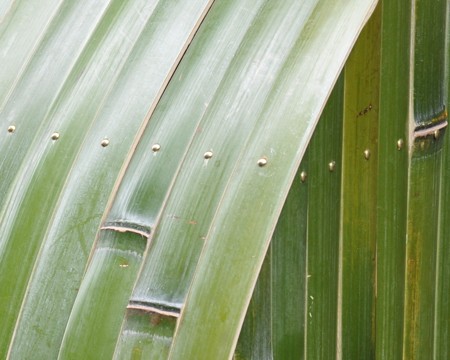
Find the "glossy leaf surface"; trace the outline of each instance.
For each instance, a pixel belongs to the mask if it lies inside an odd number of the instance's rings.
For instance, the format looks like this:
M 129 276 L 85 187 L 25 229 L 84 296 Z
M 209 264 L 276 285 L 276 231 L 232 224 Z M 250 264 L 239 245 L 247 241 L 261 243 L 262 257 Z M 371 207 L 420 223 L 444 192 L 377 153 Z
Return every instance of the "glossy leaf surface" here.
M 382 1 L 359 36 L 375 8 L 376 0 L 317 0 L 276 2 L 271 0 L 118 1 L 0 1 L 0 319 L 0 357 L 13 359 L 42 358 L 188 359 L 383 358 L 448 358 L 449 311 L 448 284 L 448 147 L 447 122 L 449 59 L 449 2 L 428 3 L 422 0 Z

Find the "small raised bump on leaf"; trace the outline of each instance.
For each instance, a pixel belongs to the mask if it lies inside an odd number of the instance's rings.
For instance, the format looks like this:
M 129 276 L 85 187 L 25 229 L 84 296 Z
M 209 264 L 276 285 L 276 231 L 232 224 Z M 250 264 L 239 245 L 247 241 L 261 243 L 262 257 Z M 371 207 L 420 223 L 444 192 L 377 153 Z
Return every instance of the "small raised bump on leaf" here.
M 106 138 L 101 141 L 101 146 L 103 147 L 107 147 L 109 144 L 110 143 L 109 139 Z
M 204 153 L 204 159 L 211 159 L 213 155 L 214 154 L 210 151 L 208 151 Z
M 152 147 L 152 151 L 155 152 L 156 152 L 160 151 L 161 147 L 160 144 L 154 144 Z
M 300 179 L 302 183 L 306 182 L 307 178 L 307 174 L 306 171 L 302 171 L 300 174 Z
M 334 171 L 336 167 L 336 163 L 335 161 L 331 161 L 328 165 L 329 171 L 332 172 Z
M 266 158 L 260 158 L 257 163 L 258 165 L 258 166 L 262 167 L 266 166 L 268 162 Z

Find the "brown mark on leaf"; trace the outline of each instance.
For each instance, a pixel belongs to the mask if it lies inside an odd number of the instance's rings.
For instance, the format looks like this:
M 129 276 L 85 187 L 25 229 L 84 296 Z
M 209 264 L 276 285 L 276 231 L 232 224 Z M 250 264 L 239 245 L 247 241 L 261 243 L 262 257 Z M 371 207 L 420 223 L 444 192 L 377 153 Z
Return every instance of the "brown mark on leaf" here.
M 181 220 L 186 222 L 187 224 L 192 225 L 197 225 L 197 221 L 196 220 L 183 218 L 179 216 L 171 214 L 169 214 L 168 217 L 175 220 Z
M 363 109 L 358 113 L 357 118 L 363 116 L 367 115 L 373 108 L 372 104 L 369 103 L 369 105 Z
M 128 261 L 126 261 L 128 260 L 124 258 L 120 258 L 119 263 L 119 267 L 122 268 L 127 268 L 129 265 Z
M 153 326 L 157 326 L 161 322 L 162 318 L 160 314 L 154 313 L 153 312 L 150 316 L 150 322 Z

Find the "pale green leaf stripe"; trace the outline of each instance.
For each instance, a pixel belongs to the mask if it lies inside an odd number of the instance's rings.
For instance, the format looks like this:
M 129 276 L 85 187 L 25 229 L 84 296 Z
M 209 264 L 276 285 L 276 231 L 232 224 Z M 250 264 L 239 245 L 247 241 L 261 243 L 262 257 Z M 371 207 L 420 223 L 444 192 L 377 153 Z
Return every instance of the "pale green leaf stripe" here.
M 152 103 L 157 101 L 163 88 L 188 42 L 192 27 L 197 23 L 199 13 L 203 12 L 203 6 L 198 3 L 187 3 L 181 8 L 178 1 L 160 7 L 157 16 L 167 21 L 152 21 L 148 23 L 136 44 L 130 43 L 133 50 L 124 66 L 122 71 L 113 77 L 115 84 L 97 115 L 96 121 L 90 129 L 79 152 L 76 163 L 71 166 L 71 173 L 65 185 L 66 190 L 58 200 L 60 206 L 54 212 L 52 225 L 47 228 L 47 240 L 41 249 L 39 261 L 35 267 L 33 284 L 29 291 L 29 303 L 37 302 L 27 316 L 22 316 L 24 330 L 33 329 L 34 340 L 23 337 L 22 341 L 31 343 L 42 340 L 39 328 L 44 320 L 53 319 L 56 325 L 44 335 L 54 351 L 58 349 L 62 333 L 80 281 L 90 247 L 110 192 L 102 190 L 112 187 L 128 150 Z M 53 293 L 56 288 L 61 302 L 56 301 L 52 307 L 43 306 L 49 293 Z M 102 148 L 99 143 L 104 136 L 108 136 L 110 140 L 110 147 Z M 66 126 L 70 128 L 79 126 L 79 119 L 73 117 Z M 33 346 L 19 346 L 22 342 L 17 344 L 17 349 L 32 351 Z M 56 145 L 63 145 L 63 140 L 69 138 L 62 133 L 61 138 Z M 64 210 L 68 204 L 75 205 L 69 214 Z M 160 43 L 161 38 L 168 39 L 162 47 Z M 120 39 L 129 40 L 121 34 Z M 58 161 L 65 161 L 62 156 Z M 49 167 L 53 162 L 48 160 Z M 134 20 L 138 25 L 142 22 Z M 175 19 L 176 26 L 171 22 Z M 155 51 L 156 45 L 160 51 Z M 52 171 L 46 171 L 47 176 Z M 131 7 L 137 3 L 130 3 Z M 14 306 L 20 306 L 20 302 Z
M 193 358 L 198 359 L 229 358 L 233 351 L 244 315 L 275 224 L 291 183 L 322 108 L 349 52 L 368 15 L 373 10 L 374 1 L 338 1 L 331 3 L 327 1 L 319 1 L 309 20 L 272 88 L 272 93 L 266 102 L 257 127 L 245 142 L 234 172 L 212 224 L 176 331 L 170 357 L 176 359 Z M 268 162 L 265 167 L 258 167 L 257 160 L 265 156 Z
M 0 24 L 4 22 L 5 20 L 6 15 L 10 12 L 11 12 L 12 7 L 18 2 L 15 0 L 2 0 L 0 3 Z
M 197 260 L 211 226 L 211 221 L 223 198 L 223 194 L 246 140 L 254 129 L 259 127 L 264 107 L 272 95 L 271 91 L 297 39 L 314 7 L 315 2 L 274 4 L 269 0 L 264 5 L 242 42 L 239 51 L 234 58 L 216 95 L 210 104 L 200 126 L 202 130 L 193 140 L 177 178 L 152 241 L 151 247 L 132 297 L 133 301 L 153 303 L 178 308 L 183 303 L 190 284 Z M 203 154 L 207 151 L 211 151 L 214 156 L 210 159 L 205 161 Z
M 0 5 L 0 62 L 1 66 L 0 71 L 0 112 L 3 108 L 4 104 L 14 85 L 19 79 L 29 60 L 33 55 L 38 47 L 47 26 L 59 12 L 59 8 L 64 1 L 60 0 L 30 0 L 26 1 L 12 0 L 4 0 Z M 1 119 L 2 131 L 7 131 Z

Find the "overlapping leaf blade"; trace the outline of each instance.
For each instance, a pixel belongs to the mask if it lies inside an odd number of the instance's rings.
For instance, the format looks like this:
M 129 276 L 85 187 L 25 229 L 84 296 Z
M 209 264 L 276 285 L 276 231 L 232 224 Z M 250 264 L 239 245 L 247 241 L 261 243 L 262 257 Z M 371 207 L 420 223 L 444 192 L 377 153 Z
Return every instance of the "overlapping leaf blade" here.
M 335 49 L 331 45 L 337 41 L 318 30 L 326 28 L 331 15 L 336 26 L 336 13 L 350 15 L 345 8 L 351 4 L 336 3 L 331 7 L 319 2 L 284 66 L 265 105 L 263 114 L 258 126 L 250 136 L 240 158 L 212 224 L 178 326 L 171 352 L 172 358 L 181 358 L 182 354 L 194 357 L 229 357 L 229 344 L 232 349 L 237 339 L 234 329 L 239 328 L 251 294 L 248 290 L 256 280 L 256 274 L 262 262 L 275 222 L 285 198 L 286 194 L 282 189 L 288 188 L 296 171 L 323 104 L 318 101 L 320 90 L 329 89 L 322 96 L 327 96 L 340 70 L 339 60 L 332 64 L 327 63 L 320 49 L 327 49 L 327 55 L 343 60 L 348 53 L 343 48 Z M 340 41 L 347 40 L 350 47 L 354 40 L 354 34 L 350 35 L 337 25 Z M 372 9 L 373 3 L 365 3 L 365 7 L 357 7 L 362 13 L 351 13 L 360 21 L 365 13 Z M 222 349 L 214 353 L 198 347 L 199 341 L 206 338 L 212 349 Z M 264 167 L 257 167 L 257 160 L 266 157 L 268 162 Z M 213 333 L 206 324 L 221 324 Z M 340 20 L 347 25 L 353 21 L 344 15 Z M 303 51 L 314 54 L 313 59 L 302 57 Z M 197 328 L 195 334 L 189 334 L 188 328 Z M 276 90 L 284 88 L 283 96 Z M 336 50 L 336 54 L 330 55 L 331 49 Z M 250 199 L 260 199 L 256 204 Z M 241 294 L 238 299 L 232 294 Z M 228 268 L 226 274 L 221 270 Z M 209 296 L 202 299 L 201 294 Z M 240 215 L 244 211 L 245 219 Z M 224 225 L 233 223 L 233 227 Z M 235 265 L 236 272 L 231 271 Z M 265 203 L 264 198 L 271 200 Z
M 373 7 L 373 1 L 316 1 L 276 3 L 272 1 L 216 1 L 180 65 L 176 68 L 189 42 L 212 3 L 208 2 L 105 1 L 82 4 L 51 1 L 53 12 L 38 11 L 29 33 L 18 42 L 18 62 L 6 51 L 1 91 L 1 161 L 1 286 L 15 291 L 2 292 L 0 306 L 6 326 L 2 326 L 1 356 L 9 349 L 12 358 L 28 358 L 39 342 L 37 357 L 57 353 L 70 310 L 71 315 L 59 357 L 114 357 L 197 358 L 231 357 L 254 285 L 281 209 L 320 112 L 358 32 Z M 297 307 L 298 321 L 271 324 L 269 315 L 253 318 L 246 344 L 241 343 L 236 356 L 278 356 L 282 353 L 316 355 L 317 348 L 330 355 L 337 346 L 338 355 L 348 358 L 422 355 L 447 356 L 448 324 L 439 317 L 448 313 L 447 268 L 445 167 L 441 167 L 441 132 L 426 133 L 435 125 L 444 126 L 445 72 L 443 48 L 446 1 L 440 0 L 433 7 L 422 2 L 413 3 L 417 15 L 413 69 L 408 69 L 409 43 L 409 3 L 383 3 L 354 52 L 346 70 L 341 253 L 336 254 L 336 241 L 325 254 L 319 251 L 327 242 L 326 228 L 313 220 L 314 214 L 322 214 L 321 204 L 288 202 L 285 211 L 307 210 L 297 226 L 309 228 L 299 251 L 300 291 L 306 292 Z M 289 281 L 277 254 L 294 255 L 279 241 L 281 229 L 266 259 L 252 306 L 276 312 L 285 299 L 275 289 Z M 14 30 L 23 32 L 26 16 L 38 3 L 4 2 L 0 4 L 0 42 L 4 48 L 14 40 Z M 411 159 L 407 159 L 405 123 L 409 85 L 413 85 L 412 106 L 416 130 Z M 307 172 L 325 171 L 324 177 L 338 175 L 320 167 L 326 156 L 318 150 L 309 155 Z M 324 284 L 307 276 L 334 268 L 339 254 L 341 270 Z M 299 183 L 295 185 L 307 192 L 310 200 L 324 195 L 316 184 Z M 286 340 L 286 328 L 301 332 L 302 344 Z M 329 344 L 320 339 L 322 326 L 330 326 Z M 315 291 L 328 294 L 327 303 L 316 303 Z M 278 228 L 290 231 L 290 223 L 281 217 Z M 337 193 L 335 206 L 333 230 L 339 218 Z M 49 292 L 60 300 L 46 307 Z M 95 233 L 103 215 L 103 226 L 94 245 Z M 91 251 L 91 258 L 82 284 L 81 276 Z M 44 202 L 48 208 L 38 216 L 34 215 Z M 406 195 L 408 164 L 410 168 L 408 201 Z M 58 141 L 49 139 L 54 131 L 59 133 Z M 255 346 L 271 336 L 272 343 Z M 333 307 L 339 293 L 342 297 L 338 307 Z M 46 320 L 55 325 L 43 330 Z M 97 353 L 90 352 L 98 340 Z M 408 230 L 408 244 L 402 243 Z M 406 284 L 402 271 L 406 265 Z
M 61 16 L 46 36 L 40 56 L 30 62 L 29 76 L 23 76 L 23 87 L 30 89 L 29 83 L 40 87 L 44 101 L 31 92 L 16 89 L 17 97 L 2 114 L 2 126 L 5 130 L 12 119 L 17 119 L 15 133 L 7 133 L 9 142 L 1 142 L 6 148 L 2 172 L 12 178 L 18 173 L 16 189 L 12 187 L 9 193 L 23 195 L 25 184 L 21 176 L 30 184 L 29 199 L 36 207 L 25 206 L 33 215 L 13 219 L 11 211 L 4 207 L 3 214 L 14 222 L 27 224 L 10 239 L 5 234 L 7 222 L 2 221 L 2 247 L 14 249 L 15 255 L 1 264 L 9 269 L 2 273 L 7 281 L 15 281 L 15 286 L 2 282 L 2 288 L 8 291 L 3 298 L 2 311 L 6 311 L 11 318 L 1 317 L 5 321 L 2 352 L 6 350 L 15 323 L 28 277 L 38 251 L 39 257 L 34 270 L 34 274 L 12 348 L 16 347 L 20 357 L 38 356 L 36 348 L 47 356 L 58 349 L 63 333 L 100 220 L 120 168 L 137 133 L 146 119 L 147 114 L 157 101 L 201 19 L 209 5 L 207 1 L 191 2 L 178 7 L 179 2 L 164 3 L 153 13 L 157 2 L 141 2 L 125 3 L 118 1 L 103 5 L 106 10 L 103 17 L 100 2 L 95 2 L 98 8 L 90 9 L 85 2 L 78 7 L 102 20 L 98 23 L 78 11 L 74 3 L 66 9 L 69 17 L 75 18 L 78 27 L 83 27 L 83 21 L 91 22 L 84 32 L 78 31 L 75 39 L 81 38 L 82 56 L 70 49 L 62 53 L 70 66 L 61 66 L 61 73 L 42 78 L 49 83 L 32 78 L 47 75 L 39 61 L 45 61 L 52 70 L 58 70 L 58 63 L 52 55 L 61 46 L 61 34 L 58 27 L 69 28 L 72 24 Z M 36 175 L 45 186 L 40 190 L 28 175 L 35 170 L 25 162 L 21 170 L 22 159 L 28 153 L 16 152 L 16 146 L 24 150 L 30 148 L 29 157 L 35 159 Z M 49 196 L 57 207 L 41 212 L 35 209 L 42 206 L 39 196 Z M 60 131 L 60 138 L 55 144 L 49 139 L 53 131 Z M 111 140 L 108 148 L 101 148 L 100 142 L 105 135 Z M 20 114 L 27 111 L 35 115 L 26 122 Z M 42 324 L 47 321 L 53 324 L 43 332 Z M 5 176 L 1 184 L 6 188 L 11 184 Z M 92 105 L 88 112 L 84 106 L 77 107 L 84 102 Z M 39 157 L 45 149 L 52 157 Z M 17 282 L 17 274 L 24 274 L 23 282 Z M 42 222 L 27 223 L 30 216 Z M 31 148 L 27 145 L 34 136 L 35 140 Z M 49 111 L 53 98 L 55 111 Z M 24 246 L 30 258 L 24 259 Z M 27 236 L 20 233 L 32 234 L 33 242 Z M 135 28 L 136 39 L 130 40 Z M 142 16 L 136 21 L 136 11 Z M 116 31 L 115 42 L 110 38 Z M 115 7 L 118 11 L 119 17 L 114 15 Z M 16 207 L 16 200 L 8 203 Z M 17 299 L 11 301 L 13 293 Z M 66 48 L 72 43 L 67 41 Z
M 300 50 L 310 49 L 306 40 L 313 24 L 319 29 L 320 25 L 313 23 L 314 15 L 325 21 L 330 19 L 322 11 L 323 4 L 312 2 L 306 5 L 296 4 L 287 4 L 281 7 L 275 7 L 268 3 L 263 6 L 227 72 L 227 78 L 218 86 L 220 97 L 214 98 L 200 119 L 197 134 L 193 137 L 183 161 L 183 165 L 174 180 L 165 180 L 168 185 L 173 181 L 173 188 L 161 211 L 156 204 L 156 213 L 149 212 L 148 218 L 140 214 L 155 206 L 150 197 L 145 205 L 146 198 L 133 194 L 133 188 L 126 183 L 135 184 L 137 190 L 151 195 L 160 180 L 155 176 L 162 172 L 156 167 L 148 172 L 150 181 L 141 183 L 138 171 L 129 172 L 124 178 L 115 203 L 105 225 L 104 231 L 153 231 L 147 257 L 131 301 L 129 315 L 138 310 L 160 313 L 164 317 L 177 316 L 190 283 L 193 270 L 204 240 L 208 243 L 208 233 L 215 230 L 211 226 L 212 216 L 220 211 L 227 198 L 227 186 L 234 181 L 236 163 L 242 160 L 247 152 L 243 147 L 262 126 L 256 119 L 267 117 L 263 102 L 269 103 L 271 111 L 275 112 L 278 104 L 271 98 L 279 96 L 277 100 L 283 106 L 287 105 L 287 99 L 277 94 L 290 79 L 291 90 L 286 90 L 290 95 L 300 82 L 297 65 Z M 317 108 L 312 114 L 306 111 L 307 118 L 311 119 L 310 130 L 290 128 L 297 147 L 300 136 L 305 136 L 302 142 L 303 150 L 299 150 L 297 156 L 301 156 L 315 122 L 324 102 L 348 52 L 348 48 L 337 52 L 341 61 L 335 63 L 321 98 L 316 104 Z M 167 144 L 149 131 L 150 136 L 140 143 L 139 155 L 131 163 L 130 169 L 145 168 L 144 162 L 149 161 L 157 165 L 167 149 Z M 123 328 L 125 337 L 121 338 L 116 354 L 122 354 L 122 346 L 128 346 L 127 333 L 131 343 L 137 338 L 136 329 L 128 328 L 130 322 L 128 317 Z M 372 4 L 368 2 L 363 14 L 355 15 L 359 20 L 347 38 L 348 46 L 352 45 Z M 268 168 L 258 168 L 255 153 L 249 167 L 263 172 L 273 166 L 270 157 L 276 153 L 273 148 L 267 155 L 270 160 Z M 164 96 L 161 102 L 162 115 L 170 113 L 173 100 L 166 105 Z M 131 212 L 116 205 L 121 203 L 130 204 Z M 164 200 L 164 196 L 155 191 L 154 199 Z M 236 335 L 238 328 L 235 324 L 228 329 Z M 310 75 L 310 69 L 305 66 L 303 76 Z M 270 72 L 280 75 L 274 78 L 266 77 Z M 302 15 L 305 21 L 303 25 L 296 15 Z M 294 164 L 289 165 L 295 167 L 299 158 L 293 157 Z M 291 71 L 299 77 L 292 78 L 288 76 Z M 183 62 L 178 69 L 182 78 Z M 263 254 L 266 246 L 263 242 L 260 250 Z M 253 194 L 253 198 L 260 202 L 260 197 Z M 170 84 L 165 96 L 171 94 Z M 275 42 L 276 36 L 280 36 L 281 42 Z M 254 279 L 259 267 L 254 267 Z M 283 201 L 277 196 L 280 208 Z M 319 85 L 313 83 L 312 88 L 316 89 Z M 191 49 L 196 47 L 196 37 Z M 319 47 L 319 35 L 315 49 Z M 190 59 L 190 51 L 184 60 Z M 155 116 L 153 124 L 159 124 Z M 272 126 L 267 119 L 266 127 Z M 175 287 L 168 287 L 172 281 Z M 273 19 L 266 23 L 261 20 Z M 178 71 L 173 78 L 176 82 Z M 208 21 L 203 25 L 208 29 Z M 77 315 L 72 319 L 82 319 Z M 221 345 L 213 349 L 225 348 Z M 274 70 L 280 65 L 280 71 Z M 154 153 L 150 153 L 153 144 Z M 140 328 L 139 322 L 134 322 Z

